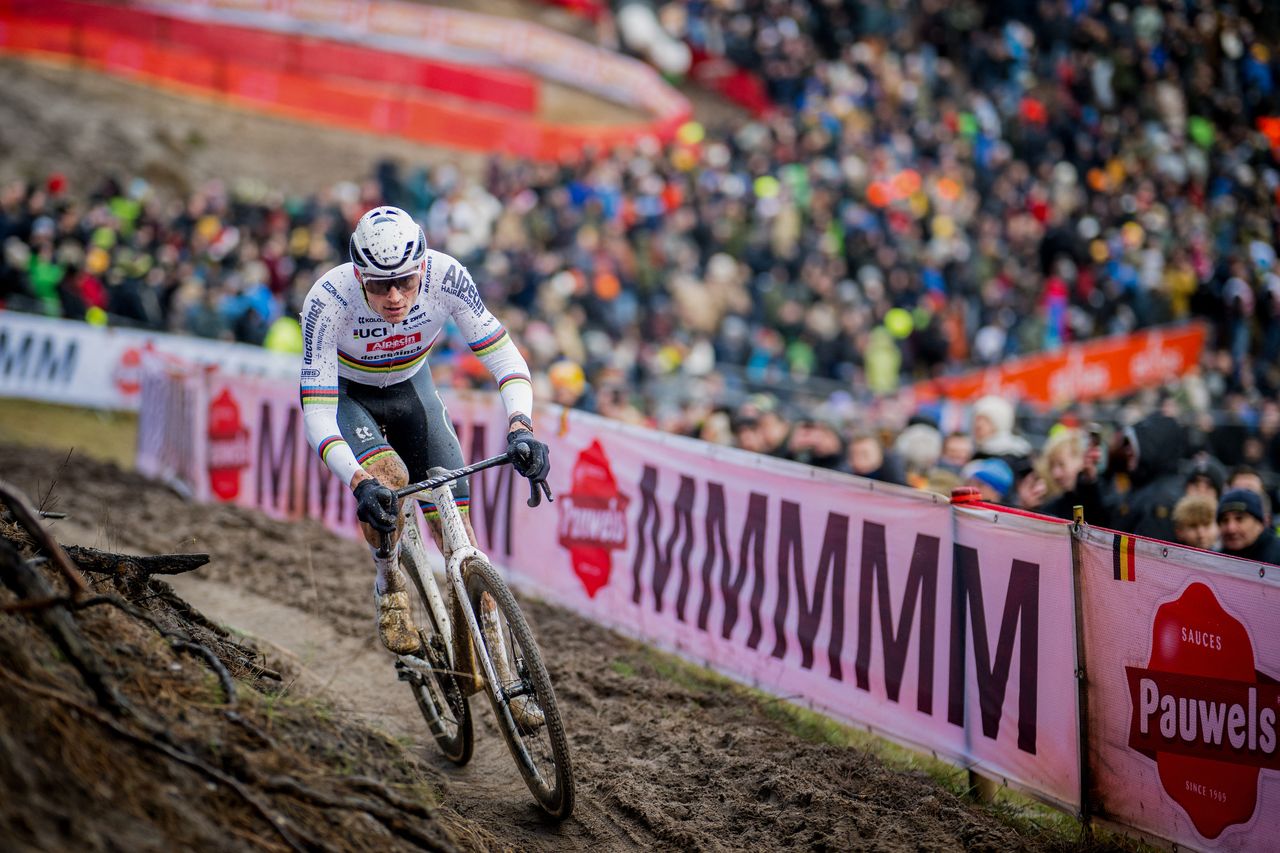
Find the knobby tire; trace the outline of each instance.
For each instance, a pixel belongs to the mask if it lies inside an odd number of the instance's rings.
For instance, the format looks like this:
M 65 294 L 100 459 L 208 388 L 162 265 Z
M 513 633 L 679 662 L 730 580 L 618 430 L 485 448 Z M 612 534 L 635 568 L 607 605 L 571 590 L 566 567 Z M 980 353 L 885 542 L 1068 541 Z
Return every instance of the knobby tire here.
M 544 725 L 527 734 L 519 730 L 497 687 L 486 680 L 486 690 L 503 735 L 521 774 L 540 807 L 555 820 L 563 820 L 569 817 L 574 807 L 575 789 L 566 735 L 549 676 L 529 627 L 510 589 L 489 563 L 473 559 L 467 567 L 466 582 L 469 600 L 478 624 L 482 624 L 482 596 L 486 593 L 493 598 L 504 621 L 503 630 L 510 633 L 507 646 L 511 652 L 520 651 L 509 662 L 516 667 L 516 656 L 523 660 L 523 677 L 527 678 L 545 721 Z M 547 779 L 530 765 L 531 748 L 544 737 L 548 738 L 554 766 Z M 476 638 L 477 650 L 493 659 L 483 627 L 480 636 Z

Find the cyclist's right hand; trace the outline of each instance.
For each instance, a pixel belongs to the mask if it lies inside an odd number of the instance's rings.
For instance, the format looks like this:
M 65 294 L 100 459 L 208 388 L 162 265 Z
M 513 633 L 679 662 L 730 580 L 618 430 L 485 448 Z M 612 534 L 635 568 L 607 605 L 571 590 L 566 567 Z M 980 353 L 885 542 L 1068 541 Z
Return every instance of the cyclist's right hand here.
M 517 472 L 529 480 L 531 488 L 531 496 L 527 503 L 531 507 L 538 507 L 544 493 L 549 501 L 553 500 L 550 489 L 545 482 L 550 470 L 549 457 L 549 447 L 535 438 L 529 429 L 515 429 L 508 433 L 508 456 Z
M 396 516 L 397 502 L 394 492 L 384 486 L 375 478 L 369 478 L 359 483 L 353 491 L 357 501 L 357 518 L 383 533 L 392 533 L 396 527 Z

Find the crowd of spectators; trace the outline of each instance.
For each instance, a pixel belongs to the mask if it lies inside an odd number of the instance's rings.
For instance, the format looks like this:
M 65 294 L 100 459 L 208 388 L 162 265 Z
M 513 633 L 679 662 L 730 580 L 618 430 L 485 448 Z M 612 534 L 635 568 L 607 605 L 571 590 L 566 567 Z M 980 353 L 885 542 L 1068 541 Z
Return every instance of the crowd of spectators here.
M 461 259 L 521 343 L 549 395 L 580 408 L 796 460 L 919 485 L 947 472 L 999 490 L 1003 500 L 1029 506 L 1070 499 L 1069 477 L 1048 474 L 1045 459 L 1079 448 L 1082 432 L 1038 422 L 1020 438 L 1011 412 L 974 412 L 963 435 L 893 404 L 903 384 L 1089 338 L 1197 316 L 1209 322 L 1213 344 L 1197 387 L 1168 402 L 1209 454 L 1256 466 L 1269 478 L 1276 468 L 1274 399 L 1280 388 L 1280 277 L 1276 255 L 1280 183 L 1280 74 L 1274 5 L 1248 0 L 1236 7 L 1193 0 L 1003 0 L 888 0 L 854 3 L 801 0 L 682 3 L 683 36 L 762 75 L 779 109 L 731 127 L 686 126 L 670 144 L 645 143 L 550 164 L 495 158 L 481 175 L 383 165 L 374 176 L 301 199 L 213 183 L 175 199 L 135 178 L 71 188 L 62 177 L 0 189 L 0 297 L 11 307 L 268 345 L 291 324 L 316 274 L 341 261 L 352 222 L 373 203 L 396 203 L 420 217 L 432 245 Z M 1116 499 L 1158 459 L 1191 459 L 1169 447 L 1129 472 L 1113 466 L 1102 507 L 1132 506 Z M 434 361 L 457 382 L 480 381 L 471 363 L 445 350 Z M 1130 407 L 1106 426 L 1121 437 L 1145 414 Z M 1210 447 L 1219 433 L 1249 440 Z

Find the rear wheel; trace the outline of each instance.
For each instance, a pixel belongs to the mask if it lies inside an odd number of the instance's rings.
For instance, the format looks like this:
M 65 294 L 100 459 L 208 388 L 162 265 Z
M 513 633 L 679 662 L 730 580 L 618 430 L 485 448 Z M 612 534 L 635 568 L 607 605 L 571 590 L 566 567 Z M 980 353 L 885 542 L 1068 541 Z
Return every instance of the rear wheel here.
M 499 684 L 486 683 L 486 690 L 509 748 L 528 787 L 543 810 L 557 820 L 565 820 L 573 811 L 575 793 L 567 740 L 550 679 L 528 625 L 510 590 L 490 564 L 472 559 L 465 574 L 469 601 L 482 631 L 476 639 L 477 652 L 488 657 L 499 675 Z
M 474 743 L 474 735 L 468 700 L 461 692 L 453 675 L 454 668 L 446 643 L 446 635 L 437 624 L 421 579 L 432 571 L 426 560 L 415 512 L 407 513 L 405 531 L 400 550 L 400 566 L 412 580 L 416 593 L 411 598 L 412 618 L 424 640 L 423 650 L 418 656 L 427 666 L 419 669 L 398 660 L 397 667 L 402 679 L 409 683 L 415 700 L 433 736 L 446 758 L 455 764 L 464 765 L 472 758 Z

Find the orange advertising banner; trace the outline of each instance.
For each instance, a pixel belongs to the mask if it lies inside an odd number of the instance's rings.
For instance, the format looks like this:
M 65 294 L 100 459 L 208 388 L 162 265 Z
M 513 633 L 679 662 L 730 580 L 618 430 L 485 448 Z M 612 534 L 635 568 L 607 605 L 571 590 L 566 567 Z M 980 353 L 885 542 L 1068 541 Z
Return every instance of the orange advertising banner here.
M 942 398 L 960 402 L 970 401 L 989 394 L 1052 406 L 1076 400 L 1091 400 L 1117 397 L 1178 378 L 1197 366 L 1207 338 L 1207 327 L 1200 322 L 1155 328 L 1068 346 L 1062 350 L 1012 360 L 990 368 L 918 383 L 911 389 L 918 402 Z

